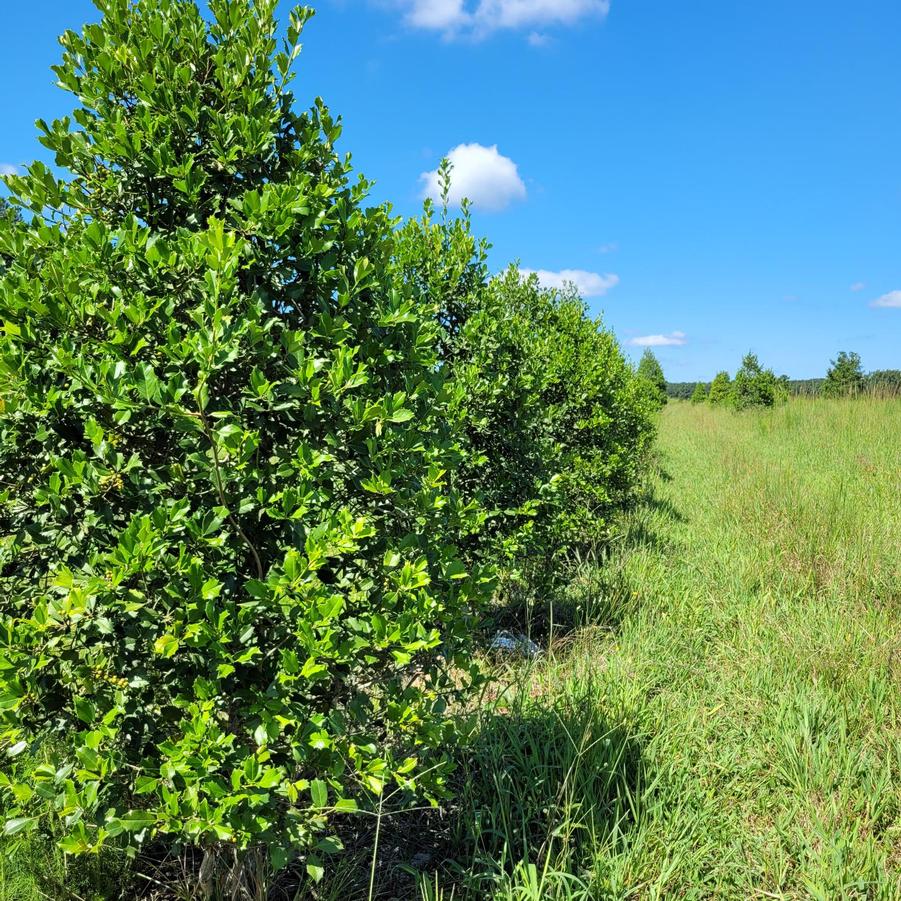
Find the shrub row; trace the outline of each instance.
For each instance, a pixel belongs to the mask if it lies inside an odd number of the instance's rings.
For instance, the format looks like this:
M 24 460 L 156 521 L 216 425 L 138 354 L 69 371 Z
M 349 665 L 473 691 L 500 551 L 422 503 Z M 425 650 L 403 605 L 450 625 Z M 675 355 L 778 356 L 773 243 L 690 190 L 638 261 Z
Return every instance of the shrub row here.
M 65 852 L 91 852 L 111 841 L 131 851 L 154 837 L 208 847 L 267 848 L 275 868 L 300 855 L 313 878 L 320 876 L 334 818 L 395 789 L 437 800 L 445 793 L 456 708 L 482 676 L 473 652 L 482 614 L 500 573 L 540 562 L 551 571 L 563 552 L 604 538 L 637 486 L 656 401 L 575 293 L 547 291 L 512 269 L 492 279 L 467 217 L 424 215 L 400 228 L 385 207 L 366 207 L 367 185 L 334 150 L 341 129 L 322 102 L 297 115 L 289 86 L 308 9 L 294 10 L 279 50 L 274 0 L 211 0 L 207 16 L 190 0 L 99 0 L 102 22 L 64 35 L 58 82 L 78 99 L 73 116 L 39 126 L 64 179 L 39 162 L 6 181 L 18 216 L 0 216 L 2 336 L 0 340 L 0 725 L 4 753 L 42 756 L 44 763 L 1 776 L 8 834 L 38 828 L 47 815 L 59 820 Z

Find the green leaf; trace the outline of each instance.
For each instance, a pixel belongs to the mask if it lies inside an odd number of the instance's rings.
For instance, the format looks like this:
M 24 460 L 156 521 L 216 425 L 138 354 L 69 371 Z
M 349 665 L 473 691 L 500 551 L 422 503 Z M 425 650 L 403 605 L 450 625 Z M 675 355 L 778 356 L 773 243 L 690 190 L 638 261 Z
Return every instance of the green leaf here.
M 39 821 L 39 817 L 15 817 L 5 821 L 4 826 L 4 834 L 9 836 L 17 834 L 23 831 L 35 828 Z
M 159 785 L 159 780 L 153 778 L 148 776 L 139 776 L 135 782 L 135 795 L 149 794 L 155 792 Z
M 323 878 L 325 873 L 325 869 L 319 857 L 312 855 L 307 857 L 306 870 L 311 879 L 318 884 Z
M 154 652 L 159 655 L 165 658 L 171 658 L 177 651 L 179 647 L 179 641 L 172 635 L 167 633 L 158 637 L 154 643 Z
M 74 702 L 77 717 L 87 724 L 92 724 L 96 717 L 96 709 L 92 702 L 85 698 L 76 698 Z
M 328 799 L 328 791 L 326 783 L 323 780 L 315 779 L 311 781 L 310 790 L 313 806 L 317 808 L 323 808 L 327 805 Z
M 277 873 L 284 869 L 292 858 L 287 849 L 279 845 L 271 844 L 269 847 L 269 857 L 271 866 L 274 872 Z
M 120 818 L 121 823 L 126 830 L 132 832 L 141 831 L 155 825 L 157 821 L 157 817 L 152 813 L 147 811 L 132 810 Z

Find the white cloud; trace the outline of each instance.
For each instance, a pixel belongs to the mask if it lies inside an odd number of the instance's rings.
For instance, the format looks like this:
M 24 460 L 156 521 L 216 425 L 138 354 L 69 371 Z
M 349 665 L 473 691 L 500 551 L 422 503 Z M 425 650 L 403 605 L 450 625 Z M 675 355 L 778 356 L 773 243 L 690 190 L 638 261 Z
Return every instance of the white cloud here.
M 880 297 L 872 302 L 870 306 L 877 308 L 901 308 L 901 290 L 894 290 Z
M 551 41 L 550 37 L 546 34 L 540 32 L 534 31 L 529 34 L 527 40 L 530 46 L 538 48 L 545 46 Z
M 682 346 L 686 344 L 686 334 L 680 331 L 676 331 L 666 335 L 660 334 L 637 337 L 630 340 L 629 344 L 640 347 Z
M 864 290 L 866 286 L 865 282 L 859 281 L 854 283 L 849 287 L 852 292 L 858 293 Z
M 618 285 L 620 281 L 619 276 L 612 274 L 602 274 L 576 269 L 566 269 L 559 271 L 520 269 L 520 274 L 525 277 L 536 275 L 543 288 L 560 289 L 569 284 L 574 285 L 582 297 L 601 297 Z
M 464 198 L 468 198 L 476 208 L 490 212 L 501 211 L 515 201 L 525 199 L 527 194 L 526 187 L 519 175 L 517 165 L 509 158 L 499 153 L 497 145 L 487 147 L 476 143 L 459 145 L 448 152 L 447 157 L 452 166 L 450 180 L 449 203 L 458 207 Z M 423 196 L 440 201 L 440 187 L 438 170 L 422 173 L 420 180 L 423 184 Z
M 541 26 L 570 25 L 587 16 L 604 17 L 609 13 L 610 0 L 395 0 L 405 12 L 406 21 L 413 27 L 441 31 L 450 36 L 465 34 L 475 37 L 483 37 L 502 29 L 531 29 L 533 37 Z
M 463 0 L 414 0 L 405 4 L 408 8 L 407 21 L 413 26 L 426 29 L 451 30 L 458 27 L 468 16 L 464 8 Z
M 10 164 L 4 163 L 0 163 L 0 176 L 14 175 L 18 175 L 18 170 L 16 166 Z

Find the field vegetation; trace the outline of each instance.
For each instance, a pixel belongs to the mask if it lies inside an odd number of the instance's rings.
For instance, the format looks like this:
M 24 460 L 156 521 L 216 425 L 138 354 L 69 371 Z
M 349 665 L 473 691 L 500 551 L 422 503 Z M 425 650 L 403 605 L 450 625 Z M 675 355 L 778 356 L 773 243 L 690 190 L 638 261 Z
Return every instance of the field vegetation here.
M 430 897 L 529 899 L 668 898 L 901 898 L 901 699 L 897 661 L 901 620 L 901 404 L 896 400 L 795 400 L 774 409 L 742 413 L 683 403 L 670 404 L 663 412 L 657 469 L 643 502 L 630 516 L 624 540 L 603 571 L 586 573 L 581 586 L 595 599 L 593 626 L 553 643 L 547 658 L 510 677 L 511 691 L 484 718 L 488 748 L 471 778 L 481 792 L 461 814 L 477 849 L 465 873 L 478 887 L 469 893 L 433 893 Z
M 37 125 L 61 175 L 39 161 L 4 180 L 11 196 L 0 218 L 0 391 L 0 745 L 9 763 L 0 772 L 10 882 L 46 893 L 98 892 L 90 864 L 115 883 L 180 854 L 188 890 L 204 896 L 258 894 L 286 877 L 308 892 L 340 862 L 349 824 L 388 803 L 439 805 L 451 797 L 455 748 L 489 668 L 480 656 L 497 623 L 550 618 L 551 599 L 566 586 L 567 561 L 604 545 L 641 484 L 659 399 L 573 290 L 549 291 L 514 268 L 492 279 L 468 219 L 426 206 L 422 218 L 401 225 L 385 206 L 367 206 L 368 184 L 335 149 L 341 127 L 321 100 L 299 114 L 290 87 L 309 8 L 295 9 L 280 42 L 275 2 L 100 2 L 101 22 L 64 34 L 57 82 L 76 99 L 72 116 Z M 160 872 L 149 885 L 170 885 L 173 874 Z
M 725 371 L 685 403 L 668 404 L 664 370 L 649 350 L 636 368 L 572 286 L 550 291 L 514 266 L 493 276 L 464 204 L 459 217 L 448 210 L 452 168 L 441 166 L 444 200 L 404 223 L 367 199 L 370 186 L 336 149 L 341 126 L 321 100 L 299 113 L 290 87 L 309 8 L 294 9 L 281 42 L 275 1 L 97 0 L 100 22 L 64 35 L 57 82 L 75 98 L 71 116 L 37 126 L 56 163 L 6 177 L 0 227 L 0 901 L 415 899 L 421 901 L 708 897 L 896 898 L 901 894 L 901 751 L 897 681 L 901 507 L 901 402 L 871 395 L 856 354 L 839 354 L 816 401 L 789 400 L 789 384 L 748 353 L 733 379 Z

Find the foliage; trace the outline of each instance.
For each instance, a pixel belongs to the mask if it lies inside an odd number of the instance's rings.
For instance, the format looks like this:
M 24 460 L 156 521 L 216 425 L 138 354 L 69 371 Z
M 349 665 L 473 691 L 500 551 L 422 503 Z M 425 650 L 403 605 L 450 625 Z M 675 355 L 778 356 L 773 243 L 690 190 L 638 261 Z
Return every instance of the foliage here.
M 517 375 L 538 389 L 532 419 L 536 419 L 546 475 L 544 481 L 554 492 L 540 508 L 536 528 L 540 535 L 542 552 L 549 555 L 591 547 L 609 537 L 615 514 L 631 501 L 643 474 L 645 451 L 655 431 L 650 420 L 651 405 L 645 384 L 635 376 L 612 333 L 588 316 L 585 304 L 575 293 L 543 290 L 534 276 L 523 281 L 513 267 L 492 282 L 490 293 L 497 310 L 495 333 L 503 342 L 507 327 L 534 330 L 527 347 L 528 363 Z M 465 331 L 472 362 L 486 366 L 492 348 L 475 334 L 481 326 L 476 321 Z M 494 425 L 497 431 L 507 427 L 501 418 Z
M 669 398 L 689 400 L 697 385 L 697 382 L 667 382 L 666 386 L 667 394 Z M 709 383 L 701 383 L 706 390 L 709 389 Z
M 21 215 L 17 207 L 13 206 L 6 197 L 0 197 L 0 221 L 9 220 L 14 221 L 18 221 L 21 219 Z
M 877 395 L 890 396 L 901 396 L 901 370 L 894 369 L 890 370 L 877 370 L 869 374 L 866 379 L 866 387 L 869 392 Z
M 469 856 L 452 855 L 459 868 L 439 877 L 444 901 L 562 901 L 635 897 L 748 899 L 766 884 L 779 898 L 892 898 L 897 895 L 897 831 L 901 826 L 901 770 L 886 766 L 880 747 L 899 753 L 897 673 L 886 666 L 885 647 L 894 647 L 901 624 L 901 559 L 896 551 L 901 519 L 897 437 L 901 432 L 901 403 L 865 398 L 829 402 L 801 400 L 739 416 L 701 405 L 672 404 L 662 413 L 658 446 L 665 469 L 652 483 L 653 493 L 629 515 L 621 544 L 623 578 L 639 600 L 615 631 L 588 629 L 544 660 L 521 668 L 498 701 L 510 714 L 479 738 L 480 753 L 471 769 L 459 815 L 463 837 L 477 847 Z M 561 712 L 556 726 L 547 711 Z
M 740 411 L 753 407 L 771 407 L 778 401 L 787 398 L 787 390 L 783 381 L 778 380 L 772 370 L 764 369 L 755 354 L 749 352 L 744 358 L 732 385 L 729 402 L 735 409 Z
M 709 393 L 707 386 L 703 383 L 697 383 L 690 397 L 691 403 L 696 404 L 707 402 Z
M 471 680 L 471 617 L 485 597 L 489 575 L 464 567 L 453 544 L 478 526 L 477 512 L 451 486 L 461 456 L 450 428 L 434 311 L 392 278 L 393 224 L 385 208 L 363 209 L 367 183 L 351 184 L 349 164 L 332 149 L 340 129 L 323 104 L 296 116 L 288 83 L 307 9 L 292 12 L 284 52 L 276 52 L 275 0 L 211 0 L 209 18 L 187 0 L 101 0 L 102 23 L 64 34 L 59 80 L 81 103 L 71 117 L 40 126 L 44 143 L 73 178 L 62 182 L 41 162 L 6 180 L 16 205 L 34 214 L 30 225 L 0 228 L 0 249 L 12 259 L 0 282 L 0 377 L 6 404 L 1 420 L 0 710 L 3 746 L 12 755 L 39 748 L 51 758 L 22 779 L 2 777 L 12 809 L 6 832 L 31 829 L 48 807 L 64 826 L 64 851 L 91 851 L 111 840 L 132 846 L 157 834 L 198 843 L 268 844 L 277 868 L 296 847 L 315 878 L 331 816 L 391 784 L 433 796 L 442 791 L 452 733 L 446 706 Z
M 129 896 L 129 862 L 117 848 L 105 848 L 95 855 L 69 856 L 60 849 L 59 842 L 66 834 L 65 823 L 47 818 L 37 830 L 25 831 L 9 836 L 0 834 L 0 901 L 44 901 L 48 899 L 98 901 Z M 19 783 L 29 781 L 33 768 L 52 762 L 49 755 L 32 756 L 23 754 L 17 757 L 8 772 Z M 0 797 L 0 818 L 6 806 Z
M 825 379 L 806 379 L 800 380 L 790 379 L 788 382 L 788 389 L 791 396 L 810 397 L 820 396 Z
M 21 215 L 18 208 L 10 204 L 8 200 L 4 197 L 0 197 L 0 228 L 14 229 L 17 224 L 21 221 Z M 2 273 L 10 262 L 10 256 L 0 248 L 0 273 Z
M 860 357 L 857 353 L 841 351 L 838 355 L 837 359 L 832 361 L 822 388 L 822 396 L 829 397 L 856 396 L 864 390 L 866 383 Z
M 637 369 L 637 375 L 650 386 L 651 394 L 658 406 L 662 408 L 667 403 L 667 383 L 660 362 L 650 349 L 646 348 L 643 353 Z
M 564 549 L 572 551 L 608 537 L 612 515 L 631 499 L 641 472 L 644 450 L 652 435 L 649 396 L 644 382 L 634 376 L 612 334 L 588 316 L 585 305 L 576 294 L 542 289 L 535 278 L 522 279 L 515 267 L 490 280 L 485 265 L 486 246 L 473 239 L 467 210 L 459 219 L 449 218 L 446 205 L 439 220 L 428 203 L 423 216 L 406 224 L 401 232 L 397 257 L 405 281 L 420 295 L 436 302 L 443 331 L 443 360 L 453 386 L 454 414 L 464 435 L 464 461 L 458 483 L 463 495 L 480 499 L 488 518 L 486 530 L 472 548 L 477 557 L 506 564 L 536 556 L 545 564 Z M 441 174 L 446 193 L 452 172 L 445 165 Z M 541 566 L 546 577 L 553 573 L 551 566 Z
M 718 406 L 727 405 L 730 401 L 732 389 L 732 384 L 729 374 L 725 371 L 720 371 L 715 377 L 710 386 L 708 394 L 708 402 L 714 406 Z

